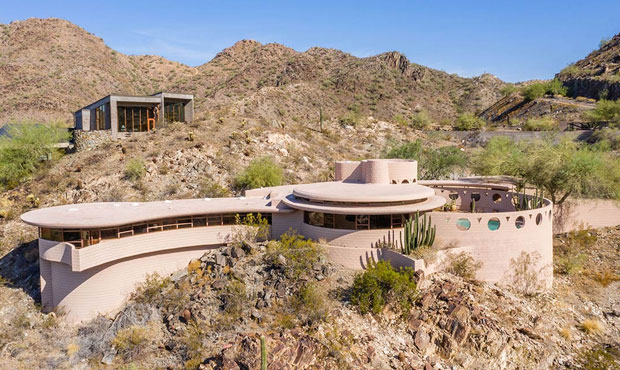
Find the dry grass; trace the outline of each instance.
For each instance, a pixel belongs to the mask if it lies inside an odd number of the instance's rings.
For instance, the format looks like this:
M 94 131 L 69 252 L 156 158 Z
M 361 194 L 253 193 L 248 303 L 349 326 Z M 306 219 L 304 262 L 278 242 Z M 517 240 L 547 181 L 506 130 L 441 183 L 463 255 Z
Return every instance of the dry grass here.
M 601 332 L 602 332 L 603 328 L 601 322 L 597 320 L 593 319 L 586 319 L 588 320 L 584 320 L 580 325 L 580 328 L 585 332 L 589 334 L 597 334 Z
M 620 281 L 620 276 L 614 272 L 609 270 L 605 270 L 603 271 L 593 271 L 588 274 L 594 281 L 598 283 L 602 286 L 605 287 L 609 286 L 612 282 Z
M 572 332 L 570 328 L 566 327 L 561 329 L 560 330 L 560 334 L 565 340 L 570 341 L 572 340 Z

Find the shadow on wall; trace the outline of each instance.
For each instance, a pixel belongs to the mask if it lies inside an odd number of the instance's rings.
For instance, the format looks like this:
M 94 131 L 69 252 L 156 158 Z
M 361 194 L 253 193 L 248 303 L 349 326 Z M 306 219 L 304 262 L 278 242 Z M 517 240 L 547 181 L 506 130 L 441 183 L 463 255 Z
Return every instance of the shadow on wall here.
M 40 287 L 38 249 L 38 239 L 22 244 L 8 253 L 0 259 L 0 276 L 4 281 L 6 286 L 23 290 L 27 294 L 32 297 L 36 304 L 41 302 Z

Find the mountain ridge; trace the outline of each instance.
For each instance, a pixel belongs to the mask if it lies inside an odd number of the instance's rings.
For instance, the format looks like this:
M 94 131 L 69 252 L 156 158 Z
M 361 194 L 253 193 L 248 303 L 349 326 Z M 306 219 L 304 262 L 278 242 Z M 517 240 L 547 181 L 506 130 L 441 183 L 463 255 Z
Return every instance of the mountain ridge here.
M 500 79 L 487 77 L 465 78 L 410 62 L 403 54 L 393 51 L 362 58 L 334 49 L 313 47 L 301 52 L 277 43 L 264 44 L 253 40 L 241 40 L 219 52 L 214 58 L 195 68 L 154 55 L 126 55 L 112 49 L 100 38 L 67 20 L 31 18 L 0 25 L 0 121 L 9 121 L 29 118 L 42 120 L 57 119 L 71 121 L 70 113 L 82 106 L 111 93 L 148 94 L 161 90 L 186 91 L 195 95 L 197 115 L 200 120 L 212 115 L 214 111 L 229 110 L 238 102 L 250 100 L 249 104 L 257 109 L 246 109 L 241 112 L 256 120 L 304 120 L 318 114 L 319 106 L 332 118 L 337 119 L 350 113 L 390 120 L 397 115 L 409 116 L 419 110 L 426 110 L 435 120 L 452 119 L 461 111 L 480 111 L 499 97 L 499 89 L 504 84 Z M 292 105 L 294 101 L 302 101 L 298 109 L 284 109 L 270 96 L 269 89 L 274 87 L 287 95 L 283 105 Z M 306 91 L 287 90 L 293 84 L 300 84 Z

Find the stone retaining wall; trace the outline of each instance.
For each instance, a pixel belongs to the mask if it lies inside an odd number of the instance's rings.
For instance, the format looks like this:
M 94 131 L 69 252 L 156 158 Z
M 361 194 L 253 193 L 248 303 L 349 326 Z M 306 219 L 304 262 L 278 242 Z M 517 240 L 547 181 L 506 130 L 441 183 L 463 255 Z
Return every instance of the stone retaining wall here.
M 78 151 L 90 150 L 98 147 L 104 143 L 109 142 L 113 140 L 110 131 L 106 130 L 89 131 L 75 130 L 74 133 L 75 148 L 77 152 Z

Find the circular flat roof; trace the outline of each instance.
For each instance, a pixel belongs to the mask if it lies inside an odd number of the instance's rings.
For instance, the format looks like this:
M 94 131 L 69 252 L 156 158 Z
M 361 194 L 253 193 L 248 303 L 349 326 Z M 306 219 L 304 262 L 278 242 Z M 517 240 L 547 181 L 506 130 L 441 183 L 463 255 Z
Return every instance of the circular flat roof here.
M 357 205 L 353 203 L 347 204 L 321 203 L 315 203 L 297 198 L 292 194 L 282 200 L 286 205 L 292 208 L 306 211 L 337 214 L 365 214 L 369 215 L 386 214 L 402 214 L 413 213 L 417 211 L 427 211 L 435 209 L 444 205 L 447 201 L 442 197 L 433 195 L 420 202 L 405 204 L 375 204 L 371 205 L 358 203 Z
M 308 199 L 312 201 L 328 201 L 342 203 L 374 203 L 397 202 L 407 202 L 426 199 L 435 195 L 434 190 L 428 187 L 416 184 L 382 184 L 360 183 L 334 182 L 327 182 L 304 185 L 300 185 L 292 190 L 295 197 Z
M 153 202 L 128 202 L 88 203 L 57 206 L 29 211 L 21 216 L 22 221 L 35 226 L 53 228 L 91 228 L 112 227 L 160 219 L 222 213 L 263 213 L 292 212 L 292 210 L 280 209 L 271 206 L 271 202 L 261 197 L 249 197 L 247 198 L 213 198 L 157 201 Z

